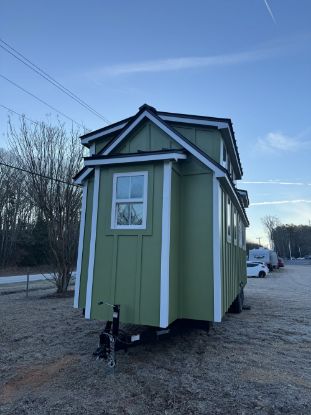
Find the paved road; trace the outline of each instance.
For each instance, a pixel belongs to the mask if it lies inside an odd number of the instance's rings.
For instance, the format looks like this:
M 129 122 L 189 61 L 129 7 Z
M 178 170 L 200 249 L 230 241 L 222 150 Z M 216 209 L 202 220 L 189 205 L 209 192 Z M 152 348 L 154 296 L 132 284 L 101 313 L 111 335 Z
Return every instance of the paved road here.
M 18 276 L 14 276 L 0 277 L 0 284 L 10 284 L 17 283 L 26 282 L 27 278 L 27 275 L 20 275 Z M 32 281 L 38 281 L 42 280 L 51 279 L 52 278 L 52 274 L 33 274 L 35 275 L 30 275 L 29 280 Z
M 14 276 L 0 277 L 0 285 L 3 284 L 9 284 L 22 283 L 27 281 L 27 275 L 20 275 L 18 276 Z M 30 282 L 43 280 L 47 280 L 52 279 L 52 274 L 48 273 L 44 274 L 34 274 L 29 276 L 29 280 Z M 75 272 L 73 272 L 72 276 L 75 277 Z

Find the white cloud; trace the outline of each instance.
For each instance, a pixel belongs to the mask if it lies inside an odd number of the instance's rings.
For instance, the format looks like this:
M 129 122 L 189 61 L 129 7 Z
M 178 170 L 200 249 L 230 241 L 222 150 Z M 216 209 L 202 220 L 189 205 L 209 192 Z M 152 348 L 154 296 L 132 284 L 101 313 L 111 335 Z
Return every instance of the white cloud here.
M 204 68 L 216 66 L 227 66 L 253 62 L 269 58 L 279 52 L 278 48 L 274 48 L 261 49 L 232 54 L 198 57 L 181 57 L 129 63 L 119 64 L 110 66 L 106 66 L 90 73 L 91 76 L 117 76 L 127 74 L 148 73 L 173 71 L 177 71 L 198 68 Z
M 280 151 L 284 152 L 298 149 L 299 143 L 296 139 L 291 137 L 287 136 L 280 132 L 269 132 L 264 138 L 258 138 L 256 148 L 264 152 L 276 152 Z
M 244 184 L 266 184 L 279 185 L 298 186 L 311 186 L 311 183 L 295 182 L 286 182 L 275 180 L 271 180 L 267 181 L 242 181 L 239 183 Z
M 311 203 L 311 200 L 301 199 L 297 199 L 295 200 L 291 200 L 273 201 L 267 201 L 250 203 L 250 207 L 254 206 L 273 205 L 283 205 L 290 204 L 307 203 Z

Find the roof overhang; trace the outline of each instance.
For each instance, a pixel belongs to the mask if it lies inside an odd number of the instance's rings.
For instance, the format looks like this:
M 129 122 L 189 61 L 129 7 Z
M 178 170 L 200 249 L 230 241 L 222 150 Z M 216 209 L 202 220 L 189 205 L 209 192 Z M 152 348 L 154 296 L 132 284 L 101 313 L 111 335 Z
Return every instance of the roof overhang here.
M 84 158 L 85 163 L 85 167 L 74 177 L 74 183 L 80 185 L 88 178 L 93 171 L 94 167 L 99 166 L 111 165 L 132 164 L 152 162 L 168 160 L 172 160 L 177 162 L 179 160 L 183 160 L 187 158 L 187 155 L 182 151 L 175 150 L 173 151 L 145 152 L 138 153 L 134 154 L 121 154 L 109 156 L 99 156 L 88 157 Z
M 145 152 L 134 154 L 121 154 L 117 156 L 107 156 L 88 157 L 84 158 L 86 167 L 92 166 L 93 167 L 97 166 L 117 164 L 134 163 L 138 163 L 154 161 L 171 160 L 177 161 L 181 159 L 186 159 L 187 155 L 181 152 L 176 151 L 172 152 L 164 152 L 154 153 L 156 152 L 149 153 Z

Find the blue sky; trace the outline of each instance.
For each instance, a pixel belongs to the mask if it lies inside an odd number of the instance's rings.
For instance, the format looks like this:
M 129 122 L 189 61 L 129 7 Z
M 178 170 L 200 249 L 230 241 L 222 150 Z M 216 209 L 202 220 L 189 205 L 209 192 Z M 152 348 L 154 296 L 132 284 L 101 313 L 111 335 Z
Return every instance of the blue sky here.
M 146 102 L 160 110 L 232 118 L 244 171 L 243 181 L 240 185 L 248 190 L 252 205 L 248 210 L 251 226 L 248 231 L 248 240 L 266 236 L 261 224 L 261 218 L 267 214 L 277 216 L 284 223 L 308 224 L 311 219 L 311 75 L 311 2 L 307 0 L 245 0 L 159 1 L 155 2 L 133 1 L 34 1 L 2 0 L 0 14 L 0 37 L 53 76 L 112 122 L 135 113 L 140 105 Z M 100 128 L 104 123 L 0 49 L 0 73 L 30 91 L 78 122 L 92 129 Z M 57 119 L 51 110 L 0 78 L 0 103 L 35 120 Z M 0 107 L 0 146 L 6 147 L 7 112 Z

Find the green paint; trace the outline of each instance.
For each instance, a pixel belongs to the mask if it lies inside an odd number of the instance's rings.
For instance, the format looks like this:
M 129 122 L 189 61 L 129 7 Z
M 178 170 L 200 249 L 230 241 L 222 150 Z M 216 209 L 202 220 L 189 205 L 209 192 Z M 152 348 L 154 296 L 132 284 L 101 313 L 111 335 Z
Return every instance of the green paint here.
M 149 164 L 101 168 L 96 246 L 91 317 L 97 319 L 111 319 L 112 311 L 109 307 L 104 305 L 98 306 L 98 301 L 103 301 L 112 304 L 121 304 L 121 321 L 137 324 L 159 325 L 159 307 L 161 239 L 162 193 L 163 169 L 162 162 L 153 166 Z M 135 171 L 148 171 L 148 203 L 147 230 L 117 230 L 111 229 L 112 183 L 113 173 L 134 172 Z
M 180 297 L 181 317 L 186 318 L 204 320 L 213 320 L 213 282 L 212 219 L 212 174 L 190 174 L 182 176 L 180 185 L 181 193 L 180 243 L 181 244 L 180 255 L 180 274 L 181 278 L 180 291 Z
M 171 123 L 172 127 L 181 134 L 207 154 L 209 156 L 217 162 L 220 163 L 221 134 L 220 131 L 214 128 L 205 128 L 201 126 L 188 126 L 186 127 L 182 125 Z
M 239 292 L 240 288 L 240 283 L 241 281 L 245 286 L 247 282 L 246 271 L 246 251 L 239 246 L 239 239 L 236 244 L 234 243 L 233 234 L 231 242 L 227 241 L 227 193 L 222 188 L 221 194 L 221 204 L 222 206 L 221 223 L 222 259 L 222 309 L 223 315 L 227 311 Z M 233 213 L 232 211 L 231 224 L 233 224 Z

